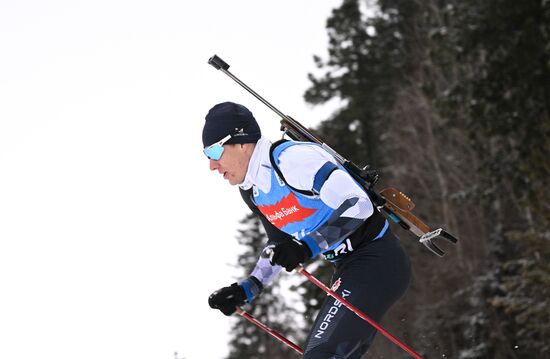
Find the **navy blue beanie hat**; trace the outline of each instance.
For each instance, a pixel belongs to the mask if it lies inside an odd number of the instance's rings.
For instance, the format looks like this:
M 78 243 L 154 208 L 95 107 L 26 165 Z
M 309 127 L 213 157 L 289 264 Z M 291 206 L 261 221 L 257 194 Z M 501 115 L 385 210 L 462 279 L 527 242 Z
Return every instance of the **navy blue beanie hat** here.
M 202 139 L 204 147 L 211 145 L 219 141 L 229 134 L 233 135 L 230 140 L 225 144 L 255 143 L 261 138 L 261 132 L 259 126 L 252 114 L 246 107 L 232 102 L 225 102 L 216 105 L 210 109 L 206 116 L 202 134 Z

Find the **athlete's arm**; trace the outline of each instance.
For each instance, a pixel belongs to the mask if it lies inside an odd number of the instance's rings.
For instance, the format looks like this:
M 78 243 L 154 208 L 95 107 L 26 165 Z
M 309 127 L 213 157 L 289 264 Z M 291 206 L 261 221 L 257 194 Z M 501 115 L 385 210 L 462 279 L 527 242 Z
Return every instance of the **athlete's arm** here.
M 271 264 L 269 258 L 270 250 L 275 244 L 283 241 L 292 240 L 291 236 L 280 230 L 267 220 L 254 204 L 251 199 L 252 190 L 244 190 L 240 189 L 241 196 L 253 213 L 256 214 L 262 223 L 268 238 L 268 243 L 262 252 L 257 262 L 255 267 L 248 278 L 240 283 L 243 287 L 247 295 L 247 301 L 250 302 L 262 291 L 264 287 L 271 283 L 281 270 L 281 266 Z
M 325 204 L 334 209 L 333 214 L 319 227 L 301 239 L 306 243 L 312 252 L 312 256 L 329 249 L 342 241 L 355 231 L 369 217 L 373 214 L 374 210 L 372 203 L 365 192 L 346 171 L 338 168 L 332 171 L 321 186 L 319 192 L 319 197 Z M 321 147 L 313 145 L 297 145 L 290 147 L 283 151 L 279 157 L 279 167 L 288 184 L 298 189 L 310 191 L 314 188 L 314 183 L 322 167 L 328 162 L 336 164 L 336 160 Z

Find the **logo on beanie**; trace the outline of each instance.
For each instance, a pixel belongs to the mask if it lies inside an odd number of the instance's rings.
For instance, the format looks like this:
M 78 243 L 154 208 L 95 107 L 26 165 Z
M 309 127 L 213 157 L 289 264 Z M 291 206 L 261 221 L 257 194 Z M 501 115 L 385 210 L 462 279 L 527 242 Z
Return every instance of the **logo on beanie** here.
M 235 128 L 235 133 L 231 136 L 235 137 L 244 136 L 248 136 L 248 133 L 244 132 L 244 128 Z

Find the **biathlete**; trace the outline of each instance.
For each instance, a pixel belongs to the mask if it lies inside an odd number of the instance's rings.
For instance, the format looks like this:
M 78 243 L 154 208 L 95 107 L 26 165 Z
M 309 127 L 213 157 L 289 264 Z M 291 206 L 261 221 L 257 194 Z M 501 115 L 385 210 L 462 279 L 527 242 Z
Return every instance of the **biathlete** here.
M 267 233 L 268 241 L 254 269 L 246 279 L 214 292 L 209 298 L 209 305 L 227 315 L 233 314 L 237 307 L 252 302 L 283 268 L 288 271 L 320 255 L 334 265 L 333 290 L 378 323 L 391 306 L 404 294 L 410 279 L 410 266 L 408 257 L 397 239 L 390 231 L 388 222 L 373 204 L 365 191 L 337 161 L 333 156 L 317 144 L 307 142 L 281 141 L 273 143 L 261 136 L 261 131 L 252 113 L 244 106 L 229 101 L 215 105 L 207 114 L 202 135 L 204 151 L 209 160 L 210 170 L 219 172 L 231 185 L 239 186 L 243 200 L 260 219 Z M 304 359 L 359 359 L 368 349 L 376 333 L 375 329 L 331 297 L 327 297 L 308 336 L 304 351 Z

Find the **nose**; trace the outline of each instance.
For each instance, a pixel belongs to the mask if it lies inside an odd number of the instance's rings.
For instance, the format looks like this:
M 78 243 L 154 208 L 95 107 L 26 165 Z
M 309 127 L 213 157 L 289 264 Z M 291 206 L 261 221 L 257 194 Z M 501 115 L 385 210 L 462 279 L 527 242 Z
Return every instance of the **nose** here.
M 215 160 L 209 159 L 209 167 L 211 171 L 212 171 L 216 170 L 219 166 L 219 162 Z

